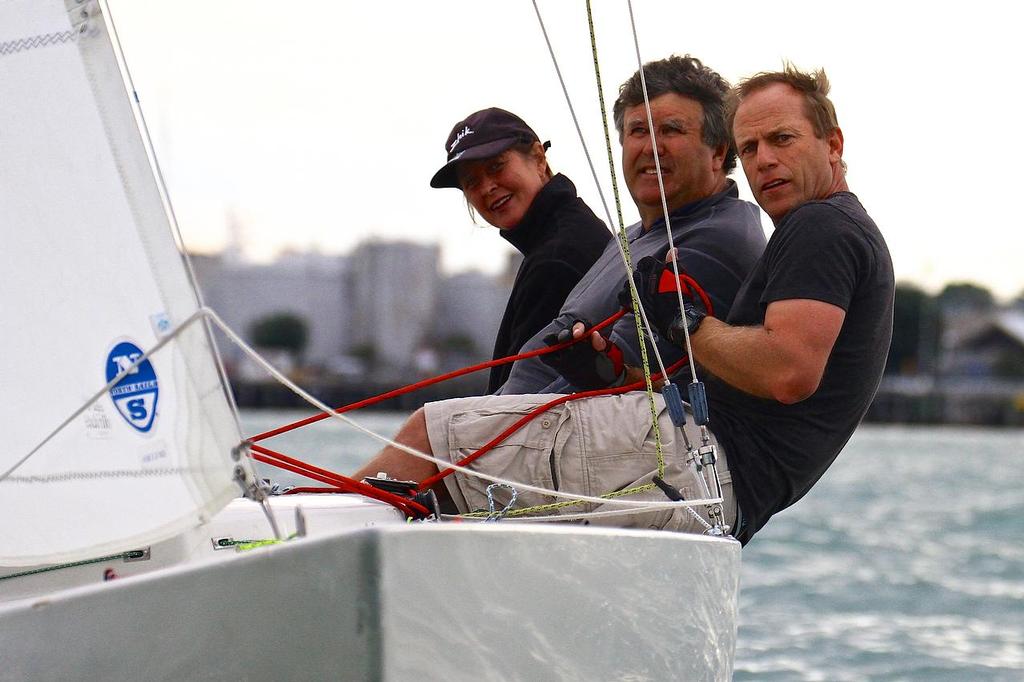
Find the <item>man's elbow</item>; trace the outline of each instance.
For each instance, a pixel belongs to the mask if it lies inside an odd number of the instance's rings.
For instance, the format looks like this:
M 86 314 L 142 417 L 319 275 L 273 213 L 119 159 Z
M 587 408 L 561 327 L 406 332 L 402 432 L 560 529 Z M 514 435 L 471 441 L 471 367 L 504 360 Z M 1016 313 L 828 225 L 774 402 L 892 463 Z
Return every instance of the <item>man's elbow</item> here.
M 790 405 L 800 402 L 810 397 L 816 392 L 821 380 L 821 374 L 817 372 L 791 372 L 773 383 L 771 393 L 773 399 L 783 404 Z

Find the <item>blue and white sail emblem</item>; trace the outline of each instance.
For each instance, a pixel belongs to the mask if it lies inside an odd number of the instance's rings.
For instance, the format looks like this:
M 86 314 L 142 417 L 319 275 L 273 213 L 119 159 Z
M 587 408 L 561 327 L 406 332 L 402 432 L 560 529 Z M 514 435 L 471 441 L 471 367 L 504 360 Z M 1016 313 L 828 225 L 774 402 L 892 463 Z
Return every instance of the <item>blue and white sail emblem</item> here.
M 131 427 L 142 433 L 147 433 L 153 425 L 155 419 L 159 392 L 157 375 L 151 362 L 147 358 L 133 368 L 116 384 L 109 391 L 112 400 L 118 411 Z M 108 383 L 131 366 L 143 355 L 143 351 L 133 343 L 126 341 L 121 341 L 109 352 L 106 364 L 106 378 Z

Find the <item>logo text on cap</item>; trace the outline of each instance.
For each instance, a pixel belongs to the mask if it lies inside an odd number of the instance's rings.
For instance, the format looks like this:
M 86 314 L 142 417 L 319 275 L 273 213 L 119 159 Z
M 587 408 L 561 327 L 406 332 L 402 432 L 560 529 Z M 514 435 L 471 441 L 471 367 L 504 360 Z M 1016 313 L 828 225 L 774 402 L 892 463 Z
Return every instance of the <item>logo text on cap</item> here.
M 469 135 L 474 134 L 474 131 L 467 126 L 461 131 L 456 134 L 456 139 L 452 143 L 449 149 L 450 154 L 455 148 L 462 140 L 464 138 Z

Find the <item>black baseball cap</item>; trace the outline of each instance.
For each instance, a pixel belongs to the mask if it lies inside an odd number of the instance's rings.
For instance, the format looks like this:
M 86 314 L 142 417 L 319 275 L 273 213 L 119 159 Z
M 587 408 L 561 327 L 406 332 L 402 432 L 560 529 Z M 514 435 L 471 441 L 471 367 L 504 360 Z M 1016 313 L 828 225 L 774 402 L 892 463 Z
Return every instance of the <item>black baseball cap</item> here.
M 454 126 L 446 141 L 447 163 L 435 173 L 430 182 L 430 186 L 436 188 L 460 188 L 456 173 L 456 165 L 458 161 L 477 160 L 494 157 L 518 143 L 531 143 L 540 140 L 535 132 L 520 118 L 512 113 L 499 108 L 489 108 L 474 113 Z M 543 147 L 548 148 L 551 144 L 546 142 Z

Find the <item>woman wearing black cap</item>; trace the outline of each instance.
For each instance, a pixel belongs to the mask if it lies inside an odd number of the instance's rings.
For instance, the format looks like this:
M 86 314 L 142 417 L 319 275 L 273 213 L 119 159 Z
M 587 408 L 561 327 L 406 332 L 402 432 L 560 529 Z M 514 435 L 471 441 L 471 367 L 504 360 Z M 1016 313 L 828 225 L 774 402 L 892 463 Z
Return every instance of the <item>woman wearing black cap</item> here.
M 461 189 L 470 206 L 489 223 L 500 229 L 501 235 L 524 255 L 496 338 L 493 357 L 498 358 L 517 353 L 526 342 L 557 316 L 567 295 L 601 254 L 610 238 L 607 228 L 577 195 L 574 184 L 562 174 L 553 175 L 544 153 L 550 143 L 541 144 L 533 130 L 518 116 L 499 108 L 489 108 L 472 114 L 453 128 L 446 144 L 448 161 L 433 177 L 430 184 L 434 188 L 451 187 Z M 492 394 L 508 379 L 511 364 L 491 368 L 488 390 Z

